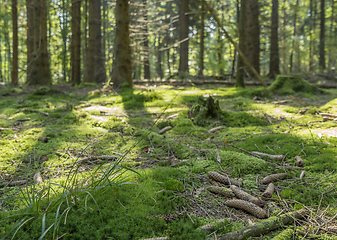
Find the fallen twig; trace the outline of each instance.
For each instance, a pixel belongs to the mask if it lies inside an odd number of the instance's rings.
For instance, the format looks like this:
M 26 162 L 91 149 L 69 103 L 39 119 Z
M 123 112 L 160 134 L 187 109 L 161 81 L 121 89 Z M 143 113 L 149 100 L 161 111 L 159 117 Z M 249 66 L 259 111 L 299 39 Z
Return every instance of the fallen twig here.
M 49 113 L 41 111 L 34 109 L 25 109 L 22 111 L 27 112 L 34 112 L 47 116 L 49 116 Z

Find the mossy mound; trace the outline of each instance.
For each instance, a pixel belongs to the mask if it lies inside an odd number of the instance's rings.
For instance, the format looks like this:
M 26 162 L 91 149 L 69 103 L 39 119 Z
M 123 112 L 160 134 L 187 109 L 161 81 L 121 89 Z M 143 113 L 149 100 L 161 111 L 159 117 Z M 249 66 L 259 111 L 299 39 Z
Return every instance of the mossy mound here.
M 298 76 L 284 75 L 278 75 L 276 79 L 272 85 L 268 87 L 269 90 L 280 95 L 288 95 L 298 93 L 319 94 L 325 93 L 324 92 L 324 91 Z
M 8 96 L 20 93 L 22 92 L 22 89 L 18 88 L 11 88 L 7 89 L 0 91 L 0 94 L 3 96 Z
M 217 120 L 221 122 L 221 124 L 232 127 L 245 126 L 249 125 L 262 126 L 267 124 L 265 120 L 260 119 L 259 117 L 253 116 L 245 112 L 233 112 L 225 111 L 221 109 L 218 100 L 214 100 L 211 96 L 207 98 L 200 96 L 196 104 L 192 106 L 192 107 L 188 114 L 189 118 L 191 118 L 194 124 L 200 126 L 208 126 L 212 124 L 212 120 Z
M 55 89 L 44 86 L 40 87 L 33 92 L 32 95 L 38 95 L 36 96 L 45 95 L 56 94 L 60 94 L 61 92 Z

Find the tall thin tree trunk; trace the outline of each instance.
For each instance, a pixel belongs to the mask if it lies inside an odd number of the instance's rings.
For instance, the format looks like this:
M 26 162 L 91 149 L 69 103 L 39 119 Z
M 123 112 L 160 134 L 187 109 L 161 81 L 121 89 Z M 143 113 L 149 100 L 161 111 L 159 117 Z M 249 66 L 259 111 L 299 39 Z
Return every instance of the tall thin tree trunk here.
M 102 54 L 103 62 L 106 62 L 106 43 L 107 39 L 106 28 L 108 19 L 107 18 L 107 0 L 101 0 L 103 1 L 102 4 L 103 9 L 102 10 L 103 14 L 102 19 L 102 27 L 103 31 L 102 42 Z
M 66 5 L 66 0 L 62 0 L 62 18 L 60 18 L 60 25 L 62 25 L 61 36 L 62 34 L 63 44 L 63 49 L 62 64 L 63 78 L 64 82 L 67 82 L 67 65 L 68 61 L 67 56 L 68 48 L 67 50 L 68 32 L 67 19 L 68 17 Z
M 49 55 L 47 47 L 48 46 L 47 31 L 47 14 L 48 16 L 47 7 L 47 0 L 41 0 L 41 18 L 40 23 L 41 33 L 40 31 L 41 36 L 41 40 L 40 44 L 41 50 L 41 63 L 42 78 L 47 84 L 51 84 L 52 83 L 51 78 Z
M 161 47 L 162 45 L 160 36 L 162 35 L 158 34 L 157 37 L 158 48 L 157 51 L 157 73 L 159 78 L 162 79 L 163 79 L 164 75 L 163 77 L 162 62 L 162 54 Z
M 200 32 L 200 39 L 199 62 L 199 70 L 198 74 L 199 76 L 203 76 L 204 64 L 204 29 L 205 28 L 204 24 L 205 20 L 205 16 L 204 11 L 205 11 L 205 7 L 203 3 L 203 1 L 201 1 L 201 15 Z
M 144 50 L 143 49 L 144 55 L 144 77 L 145 79 L 149 79 L 151 78 L 150 73 L 150 67 L 149 56 L 149 52 L 148 33 L 148 25 L 147 0 L 143 0 L 144 10 L 144 22 L 145 20 L 144 27 L 144 46 L 143 44 Z
M 9 32 L 11 31 L 4 31 L 4 37 L 6 49 L 5 54 L 5 59 L 7 62 L 5 70 L 5 75 L 8 80 L 11 78 L 12 58 L 12 56 L 10 44 L 10 39 Z M 3 21 L 4 21 L 4 29 L 9 29 L 9 21 L 7 17 L 5 17 Z M 8 6 L 9 5 L 5 4 L 5 13 L 7 16 L 8 9 L 7 11 Z
M 33 17 L 34 11 L 33 4 L 33 0 L 26 0 L 27 18 L 27 42 L 26 40 L 27 48 L 27 78 L 28 80 L 28 76 L 32 74 L 31 72 L 32 68 L 32 67 L 29 66 L 32 64 L 34 47 L 34 20 L 33 22 L 34 15 Z
M 129 22 L 130 22 L 129 15 L 129 2 L 124 0 L 117 0 L 116 3 L 115 13 L 116 23 L 116 30 L 114 48 L 115 55 L 113 72 L 112 77 L 114 88 L 118 89 L 123 86 L 127 86 L 131 88 L 133 87 L 132 74 L 131 50 L 130 47 Z
M 181 4 L 180 15 L 180 41 L 182 41 L 182 43 L 180 43 L 180 49 L 179 70 L 179 75 L 184 79 L 189 72 L 188 62 L 188 58 L 189 42 L 188 38 L 189 28 L 189 17 L 187 14 L 189 10 L 189 0 L 182 0 L 180 4 Z
M 73 85 L 77 85 L 81 83 L 81 58 L 80 54 L 81 48 L 81 12 L 80 14 L 81 1 L 79 0 L 72 0 L 72 8 L 71 6 L 72 12 L 71 27 L 72 31 L 71 48 L 71 62 L 72 68 L 71 81 Z
M 95 26 L 94 30 L 95 44 L 95 52 L 96 50 L 95 59 L 95 63 L 96 61 L 95 68 L 95 80 L 97 83 L 101 83 L 105 82 L 107 78 L 106 74 L 105 61 L 102 45 L 102 27 L 101 6 L 101 2 L 100 0 L 98 1 L 96 0 L 95 11 Z
M 86 64 L 87 55 L 88 49 L 88 29 L 87 31 L 88 25 L 88 0 L 85 0 L 84 3 L 83 9 L 84 15 L 84 21 L 83 25 L 84 33 L 84 41 L 83 54 L 83 64 L 85 70 Z
M 329 42 L 329 47 L 332 48 L 334 44 L 333 39 L 332 41 L 332 36 L 334 21 L 334 2 L 336 1 L 332 0 L 331 1 L 331 16 L 330 25 Z M 332 56 L 331 52 L 333 51 L 329 51 L 328 54 L 328 69 L 329 73 L 331 71 L 331 67 L 333 66 Z
M 278 35 L 278 12 L 279 4 L 278 0 L 273 0 L 272 2 L 272 6 L 271 27 L 270 48 L 270 57 L 269 76 L 270 78 L 274 78 L 277 74 L 280 74 L 279 63 L 279 56 Z
M 255 69 L 259 74 L 260 72 L 260 36 L 259 13 L 259 7 L 258 0 L 250 0 L 246 1 L 246 24 L 245 35 L 246 45 L 245 54 L 249 62 Z M 252 72 L 251 75 L 253 75 Z
M 285 5 L 287 0 L 284 0 L 283 5 L 283 24 L 282 33 L 283 31 L 282 38 L 282 70 L 283 74 L 285 74 L 287 73 L 286 62 L 286 27 L 287 23 L 286 18 L 287 15 L 286 10 L 286 5 Z
M 239 26 L 240 18 L 240 9 L 239 4 L 240 4 L 239 0 L 236 0 L 236 14 L 237 12 L 236 21 Z M 235 48 L 234 51 L 232 65 L 232 76 L 234 76 L 235 69 L 235 65 L 237 57 L 237 51 Z
M 240 14 L 239 31 L 239 47 L 242 52 L 245 53 L 245 22 L 246 16 L 245 18 L 246 12 L 246 0 L 241 0 Z M 244 68 L 245 66 L 242 58 L 239 56 L 237 65 L 236 84 L 237 87 L 245 87 L 244 80 L 245 73 Z
M 49 56 L 47 48 L 48 43 L 47 36 L 47 6 L 46 0 L 27 0 L 27 28 L 28 26 L 27 35 L 27 76 L 27 83 L 31 85 L 36 84 L 51 84 L 52 82 L 50 69 L 49 62 Z
M 17 86 L 18 84 L 18 24 L 17 20 L 18 16 L 17 11 L 17 0 L 12 0 L 12 14 L 13 34 L 13 53 L 12 68 L 12 72 L 11 85 L 13 86 Z
M 292 72 L 293 68 L 293 58 L 295 46 L 295 41 L 297 34 L 297 30 L 296 32 L 297 28 L 296 26 L 297 20 L 297 15 L 299 3 L 299 0 L 297 0 L 296 3 L 294 11 L 295 11 L 294 14 L 294 22 L 293 26 L 294 30 L 293 35 L 292 48 L 291 46 L 290 61 L 289 72 Z
M 86 63 L 87 63 L 85 76 L 84 81 L 87 82 L 92 82 L 101 83 L 106 80 L 106 76 L 105 65 L 104 60 L 102 56 L 102 47 L 101 24 L 101 6 L 100 1 L 94 0 L 89 0 L 89 43 L 88 48 L 87 59 Z
M 320 36 L 319 53 L 319 66 L 320 70 L 324 70 L 326 68 L 325 57 L 325 0 L 321 0 L 321 11 L 320 18 L 321 16 L 320 27 Z
M 313 32 L 313 0 L 310 0 L 310 15 L 309 32 L 309 69 L 308 67 L 309 72 L 311 72 L 313 67 L 313 35 L 312 30 Z
M 170 37 L 166 36 L 165 43 L 165 48 L 168 48 L 166 51 L 167 58 L 167 62 L 168 74 L 170 77 L 172 74 L 170 60 L 171 60 L 170 57 L 170 48 L 167 47 L 169 46 L 169 38 Z
M 217 54 L 219 69 L 219 75 L 222 76 L 224 75 L 223 58 L 223 39 L 221 38 L 222 34 L 221 30 L 220 29 L 219 27 L 218 29 L 218 40 L 217 38 L 218 45 Z

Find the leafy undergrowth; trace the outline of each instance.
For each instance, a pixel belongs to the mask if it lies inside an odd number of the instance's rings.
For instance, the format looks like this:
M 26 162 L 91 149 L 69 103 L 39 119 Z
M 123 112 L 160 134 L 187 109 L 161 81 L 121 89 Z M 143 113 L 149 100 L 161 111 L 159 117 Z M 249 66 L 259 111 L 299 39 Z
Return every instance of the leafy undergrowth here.
M 78 88 L 63 86 L 0 90 L 0 149 L 1 193 L 0 208 L 1 212 L 0 237 L 11 237 L 25 239 L 105 239 L 136 239 L 167 236 L 171 239 L 205 239 L 214 235 L 198 230 L 203 225 L 225 219 L 214 231 L 219 235 L 247 226 L 258 219 L 242 211 L 229 208 L 224 204 L 226 198 L 206 191 L 207 186 L 214 184 L 207 177 L 207 171 L 224 172 L 240 183 L 243 189 L 256 196 L 261 196 L 264 190 L 261 181 L 263 177 L 273 173 L 288 172 L 287 179 L 275 183 L 278 191 L 269 199 L 264 199 L 270 215 L 276 215 L 281 212 L 307 207 L 318 213 L 324 210 L 327 217 L 335 215 L 337 169 L 337 129 L 334 121 L 322 121 L 321 112 L 335 114 L 336 91 L 332 90 L 316 96 L 311 92 L 289 95 L 273 96 L 270 91 L 261 88 L 243 89 L 216 87 L 180 87 L 161 86 L 156 88 L 138 87 L 134 90 L 124 90 L 118 94 L 104 89 L 90 89 L 91 85 Z M 277 160 L 252 156 L 246 152 L 256 151 L 274 155 L 285 155 L 285 159 Z M 305 164 L 303 169 L 295 167 L 295 155 L 303 158 Z M 43 177 L 44 183 L 33 182 L 38 173 Z M 215 133 L 208 130 L 219 126 L 224 127 Z M 159 135 L 160 130 L 169 126 L 173 128 Z M 278 233 L 274 232 L 266 235 L 263 239 L 268 239 Z M 209 112 L 210 102 L 214 108 Z M 333 232 L 327 232 L 331 238 Z M 304 170 L 305 176 L 300 178 Z

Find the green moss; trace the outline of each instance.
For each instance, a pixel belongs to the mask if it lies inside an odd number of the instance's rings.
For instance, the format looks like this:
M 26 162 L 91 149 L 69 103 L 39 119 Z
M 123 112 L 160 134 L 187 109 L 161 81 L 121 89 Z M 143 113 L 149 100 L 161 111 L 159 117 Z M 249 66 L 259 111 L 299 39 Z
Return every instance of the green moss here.
M 193 188 L 204 189 L 207 172 L 225 170 L 231 178 L 241 182 L 243 187 L 252 191 L 258 189 L 255 178 L 282 171 L 274 165 L 295 165 L 295 156 L 299 155 L 305 160 L 305 178 L 299 180 L 300 170 L 287 169 L 288 179 L 277 183 L 282 198 L 295 200 L 301 204 L 296 205 L 289 203 L 290 207 L 297 208 L 304 204 L 309 207 L 333 205 L 336 195 L 330 184 L 337 181 L 337 174 L 331 171 L 337 168 L 336 151 L 337 139 L 326 137 L 318 138 L 313 130 L 335 127 L 333 122 L 310 124 L 310 130 L 306 125 L 308 121 L 319 120 L 322 116 L 297 114 L 297 110 L 311 107 L 313 95 L 306 105 L 289 100 L 285 109 L 282 105 L 275 112 L 275 104 L 254 102 L 253 96 L 270 97 L 270 91 L 262 88 L 242 89 L 218 87 L 207 88 L 185 87 L 178 89 L 166 86 L 152 91 L 129 90 L 123 89 L 120 96 L 106 93 L 97 95 L 60 94 L 28 95 L 24 92 L 18 97 L 7 95 L 0 100 L 0 127 L 11 128 L 0 132 L 0 171 L 14 179 L 31 179 L 34 173 L 40 169 L 45 179 L 57 184 L 65 184 L 68 172 L 74 162 L 88 156 L 119 156 L 127 152 L 126 158 L 120 163 L 118 169 L 129 168 L 139 171 L 140 175 L 130 171 L 123 175 L 130 184 L 88 190 L 92 196 L 73 185 L 75 193 L 60 206 L 60 213 L 66 210 L 67 216 L 65 225 L 65 213 L 60 219 L 60 225 L 57 229 L 59 237 L 66 232 L 65 239 L 136 239 L 166 236 L 172 239 L 205 239 L 207 234 L 196 229 L 213 220 L 189 215 L 194 222 L 184 215 L 171 222 L 152 215 L 175 213 L 189 204 L 188 198 L 181 197 Z M 35 213 L 34 218 L 18 231 L 18 235 L 23 239 L 38 239 L 41 235 L 43 214 L 46 213 L 45 223 L 46 229 L 55 222 L 57 207 L 52 205 L 45 211 L 51 201 L 56 203 L 62 188 L 58 188 L 41 201 L 41 210 Z M 1 210 L 8 211 L 23 207 L 21 192 L 16 188 L 2 188 L 3 199 L 19 193 L 14 200 L 2 201 Z M 328 109 L 332 114 L 336 109 L 336 99 L 331 100 L 337 93 L 332 91 L 330 96 L 315 99 L 315 109 L 322 112 Z M 256 158 L 225 144 L 233 144 L 247 151 L 257 151 L 275 155 L 280 154 L 287 155 L 281 164 L 278 160 Z M 102 105 L 111 109 L 112 116 L 90 115 L 78 101 L 85 101 L 93 106 Z M 211 207 L 223 203 L 203 190 L 194 200 Z M 242 224 L 227 221 L 216 229 L 219 234 L 242 228 Z M 23 219 L 18 217 L 0 223 L 0 235 Z M 280 111 L 288 112 L 287 121 L 275 120 L 269 124 L 260 111 L 279 118 Z M 94 160 L 83 163 L 80 170 L 98 167 L 104 161 Z M 49 116 L 34 113 L 19 111 L 23 106 L 49 112 Z M 79 180 L 91 185 L 91 170 L 81 173 Z M 111 161 L 94 174 L 96 178 L 116 162 Z M 173 126 L 171 130 L 162 135 L 156 133 L 165 126 Z M 171 167 L 167 159 L 173 157 L 181 162 Z M 210 129 L 217 126 L 226 126 L 220 131 L 209 133 Z M 31 118 L 31 121 L 14 124 L 18 118 Z M 39 158 L 43 155 L 48 155 L 48 161 L 40 165 Z M 46 143 L 37 140 L 41 136 L 47 136 L 50 142 Z M 174 119 L 164 120 L 167 116 L 175 113 L 180 115 Z M 206 107 L 211 102 L 208 96 L 212 96 L 214 105 L 210 110 Z M 154 124 L 159 116 L 163 117 L 153 131 Z M 44 238 L 52 239 L 53 228 Z M 192 108 L 195 115 L 189 116 Z M 291 134 L 282 134 L 289 129 Z M 61 177 L 55 177 L 55 173 L 60 173 Z M 321 201 L 321 192 L 325 195 Z
M 52 88 L 46 87 L 47 86 L 43 86 L 41 87 L 40 87 L 33 92 L 32 95 L 39 95 L 37 96 L 44 95 L 57 94 L 61 93 L 59 91 Z
M 0 94 L 3 96 L 8 96 L 12 94 L 17 94 L 22 92 L 22 89 L 18 88 L 10 88 L 2 90 L 1 89 Z
M 289 240 L 293 239 L 294 231 L 293 229 L 289 228 L 284 230 L 283 231 L 273 238 L 271 239 L 274 240 Z
M 233 127 L 233 126 L 237 127 L 251 125 L 257 125 L 259 126 L 268 124 L 267 122 L 258 117 L 249 114 L 245 112 L 233 112 L 225 111 L 220 108 L 219 101 L 217 100 L 214 101 L 212 97 L 205 99 L 202 97 L 198 97 L 198 103 L 193 106 L 188 114 L 188 115 L 192 120 L 195 125 L 201 126 L 205 126 L 210 125 L 212 121 L 216 120 L 220 120 L 222 124 Z
M 278 75 L 275 81 L 272 85 L 268 87 L 269 90 L 280 95 L 289 95 L 302 92 L 300 93 L 319 94 L 324 93 L 324 91 L 315 86 L 298 76 L 286 75 Z
M 87 82 L 83 82 L 77 87 L 88 88 L 97 88 L 97 84 L 95 83 Z

